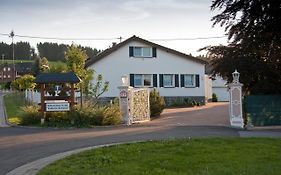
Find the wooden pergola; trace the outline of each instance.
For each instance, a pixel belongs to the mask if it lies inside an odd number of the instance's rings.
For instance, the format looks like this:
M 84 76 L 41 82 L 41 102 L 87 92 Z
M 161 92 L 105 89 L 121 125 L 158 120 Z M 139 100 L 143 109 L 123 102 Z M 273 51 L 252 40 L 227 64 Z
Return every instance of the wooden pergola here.
M 41 117 L 41 123 L 44 123 L 45 118 L 46 106 L 46 102 L 51 101 L 57 101 L 62 100 L 67 102 L 70 104 L 70 108 L 74 106 L 75 104 L 75 84 L 81 82 L 80 78 L 75 74 L 73 72 L 69 72 L 67 73 L 42 73 L 38 75 L 34 81 L 35 83 L 40 85 L 41 101 L 40 105 Z M 60 96 L 58 95 L 46 96 L 47 92 L 54 91 L 54 87 L 50 86 L 51 85 L 61 85 L 61 86 L 60 90 L 66 92 L 70 91 L 70 95 L 64 95 Z M 65 83 L 70 84 L 70 87 L 62 87 Z

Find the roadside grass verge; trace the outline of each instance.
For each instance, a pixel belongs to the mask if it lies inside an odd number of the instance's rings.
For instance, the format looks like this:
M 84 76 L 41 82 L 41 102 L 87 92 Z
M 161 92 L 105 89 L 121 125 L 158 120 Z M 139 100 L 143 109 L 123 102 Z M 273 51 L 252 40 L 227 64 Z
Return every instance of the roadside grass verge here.
M 90 175 L 95 174 L 102 175 L 123 174 L 121 175 L 133 174 L 159 174 L 176 175 L 180 174 L 201 175 L 243 175 L 262 175 L 266 174 L 275 175 L 279 175 L 281 171 L 281 139 L 257 138 L 213 138 L 211 139 L 172 140 L 158 141 L 152 141 L 140 143 L 128 144 L 111 146 L 88 151 L 77 154 L 55 162 L 46 167 L 39 172 L 39 175 L 62 175 L 77 174 Z
M 4 102 L 6 110 L 6 112 L 9 123 L 14 124 L 19 124 L 21 120 L 21 115 L 22 117 L 23 111 L 21 110 L 21 106 L 22 107 L 28 104 L 28 103 L 24 98 L 24 93 L 22 92 L 14 92 L 16 93 L 11 93 L 4 96 Z

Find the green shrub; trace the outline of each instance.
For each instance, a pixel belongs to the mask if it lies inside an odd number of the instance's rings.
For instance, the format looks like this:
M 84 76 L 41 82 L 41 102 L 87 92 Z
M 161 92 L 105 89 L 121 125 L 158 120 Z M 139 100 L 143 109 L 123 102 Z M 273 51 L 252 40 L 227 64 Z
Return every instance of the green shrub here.
M 190 107 L 199 106 L 202 105 L 194 100 L 192 100 L 188 98 L 186 98 L 182 99 L 178 97 L 174 99 L 173 100 L 171 106 L 176 107 Z
M 118 104 L 114 104 L 114 105 L 109 106 L 104 109 L 103 119 L 102 121 L 102 125 L 115 125 L 120 123 L 122 118 L 122 115 Z
M 71 123 L 69 117 L 68 112 L 47 112 L 46 115 L 44 126 L 57 127 L 66 127 L 71 126 Z
M 155 116 L 160 115 L 165 107 L 165 103 L 164 98 L 159 95 L 159 92 L 156 91 L 156 89 L 153 89 L 150 93 L 150 110 L 151 116 Z
M 119 124 L 121 121 L 121 112 L 119 108 L 118 104 L 115 104 L 107 106 L 94 106 L 91 104 L 84 104 L 83 108 L 74 108 L 70 113 L 70 120 L 75 126 L 80 127 L 102 125 L 112 125 Z
M 218 99 L 216 94 L 214 92 L 212 95 L 212 102 L 218 102 Z
M 173 99 L 171 105 L 171 106 L 176 107 L 185 106 L 186 105 L 185 100 L 184 102 L 181 98 L 177 97 Z
M 38 106 L 34 106 L 32 105 L 30 106 L 26 106 L 21 108 L 23 112 L 20 124 L 23 125 L 35 125 L 40 124 L 41 118 Z

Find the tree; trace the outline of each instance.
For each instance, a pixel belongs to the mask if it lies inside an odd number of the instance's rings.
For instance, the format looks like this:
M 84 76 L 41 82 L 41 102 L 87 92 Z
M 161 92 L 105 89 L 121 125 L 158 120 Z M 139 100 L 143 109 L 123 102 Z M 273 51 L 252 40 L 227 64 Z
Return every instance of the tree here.
M 94 105 L 97 104 L 97 98 L 98 100 L 100 96 L 104 93 L 108 91 L 109 86 L 109 82 L 104 82 L 103 84 L 103 79 L 102 75 L 99 74 L 96 79 L 96 83 L 95 84 L 89 83 L 90 86 L 88 92 L 89 90 L 89 94 L 93 97 L 94 97 L 95 101 Z
M 281 59 L 281 15 L 281 1 L 271 0 L 238 0 L 234 1 L 230 0 L 214 0 L 211 6 L 211 10 L 218 10 L 222 13 L 215 15 L 212 19 L 214 25 L 220 25 L 225 27 L 230 43 L 228 46 L 213 46 L 202 48 L 208 50 L 212 74 L 219 74 L 231 81 L 231 74 L 236 68 L 241 74 L 241 81 L 244 85 L 247 94 L 281 94 Z
M 29 89 L 34 89 L 36 85 L 37 84 L 33 82 L 35 79 L 35 77 L 31 75 L 25 75 L 21 77 L 20 77 L 13 81 L 11 85 L 12 85 L 12 87 L 20 91 L 23 91 Z
M 67 50 L 65 54 L 65 58 L 67 62 L 67 64 L 68 70 L 69 70 L 75 73 L 80 79 L 84 80 L 86 76 L 86 70 L 84 69 L 86 60 L 88 56 L 87 56 L 86 52 L 76 46 L 77 45 L 72 44 Z
M 41 60 L 40 69 L 41 72 L 48 72 L 50 69 L 49 63 L 47 58 L 45 57 L 44 56 Z

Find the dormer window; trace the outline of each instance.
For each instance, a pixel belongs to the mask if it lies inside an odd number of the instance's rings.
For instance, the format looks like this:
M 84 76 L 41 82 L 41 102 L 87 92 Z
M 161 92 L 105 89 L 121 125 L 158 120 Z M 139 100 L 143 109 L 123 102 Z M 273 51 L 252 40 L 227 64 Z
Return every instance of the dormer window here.
M 134 57 L 149 58 L 156 57 L 156 48 L 148 47 L 129 47 L 129 55 L 130 57 Z

